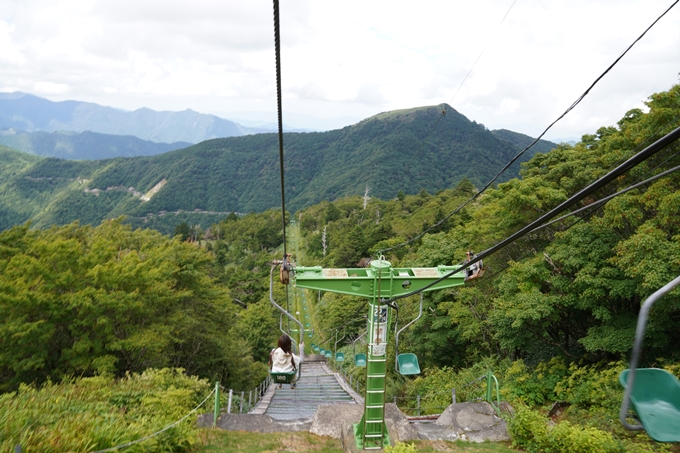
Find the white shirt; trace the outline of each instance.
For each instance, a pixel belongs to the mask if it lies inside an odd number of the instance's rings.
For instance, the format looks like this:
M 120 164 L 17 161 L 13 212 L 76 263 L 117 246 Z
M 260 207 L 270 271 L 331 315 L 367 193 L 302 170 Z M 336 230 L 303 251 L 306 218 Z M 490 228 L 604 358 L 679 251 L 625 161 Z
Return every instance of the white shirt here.
M 285 353 L 281 348 L 276 348 L 272 355 L 272 372 L 290 372 L 294 371 L 291 362 L 291 356 L 294 360 L 296 365 L 296 369 L 299 369 L 299 365 L 302 361 L 299 357 L 292 354 Z

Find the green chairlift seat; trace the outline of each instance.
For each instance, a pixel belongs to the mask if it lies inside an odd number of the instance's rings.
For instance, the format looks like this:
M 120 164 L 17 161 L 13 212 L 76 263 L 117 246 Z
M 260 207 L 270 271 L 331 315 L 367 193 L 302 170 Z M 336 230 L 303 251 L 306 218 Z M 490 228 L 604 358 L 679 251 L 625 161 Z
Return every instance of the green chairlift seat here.
M 411 353 L 404 353 L 398 355 L 397 359 L 398 365 L 398 370 L 400 374 L 405 375 L 416 375 L 421 373 L 419 365 L 418 360 L 415 354 Z
M 345 360 L 344 353 L 342 352 L 337 352 L 335 356 L 336 363 L 337 362 L 342 362 Z
M 313 351 L 316 353 L 320 353 L 320 348 L 317 346 L 313 346 Z
M 423 294 L 420 292 L 420 306 L 418 316 L 407 324 L 395 334 L 395 340 L 395 370 L 403 375 L 417 375 L 421 372 L 416 354 L 411 353 L 405 353 L 399 354 L 399 334 L 417 321 L 422 316 L 423 300 Z
M 360 367 L 366 367 L 367 360 L 366 358 L 366 354 L 362 353 L 358 353 L 360 354 L 355 354 L 354 360 L 355 364 L 355 366 Z
M 632 406 L 640 421 L 651 438 L 659 442 L 680 442 L 680 383 L 677 378 L 666 370 L 653 368 L 641 368 L 636 370 L 635 377 L 635 386 L 630 396 Z M 623 370 L 618 378 L 623 387 L 627 388 L 628 375 L 630 370 Z
M 291 384 L 295 379 L 297 372 L 270 372 L 270 375 L 275 384 Z
M 327 358 L 331 358 L 332 356 L 332 352 L 330 350 L 326 350 L 328 351 L 325 351 L 325 357 Z
M 326 351 L 325 348 L 321 348 L 319 352 L 321 354 L 319 355 L 325 356 Z
M 679 276 L 652 294 L 642 305 L 638 319 L 629 369 L 622 371 L 619 377 L 619 381 L 624 388 L 624 395 L 619 416 L 620 421 L 625 428 L 632 430 L 645 430 L 650 437 L 659 442 L 680 442 L 680 383 L 676 377 L 665 370 L 652 368 L 638 368 L 645 333 L 647 318 L 652 305 L 665 294 L 680 284 Z M 634 425 L 627 422 L 628 410 L 631 405 L 642 425 Z

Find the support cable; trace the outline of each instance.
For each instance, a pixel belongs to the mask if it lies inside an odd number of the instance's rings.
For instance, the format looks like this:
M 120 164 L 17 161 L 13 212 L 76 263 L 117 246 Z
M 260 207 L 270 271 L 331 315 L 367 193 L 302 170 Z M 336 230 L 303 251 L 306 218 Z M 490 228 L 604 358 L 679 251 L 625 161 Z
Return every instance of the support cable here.
M 544 131 L 527 146 L 509 161 L 483 188 L 457 208 L 442 219 L 413 238 L 400 244 L 378 251 L 379 254 L 406 246 L 419 239 L 428 232 L 444 223 L 448 219 L 477 198 L 483 193 L 518 159 L 528 150 L 534 146 L 554 125 L 562 119 L 582 101 L 589 93 L 596 84 L 610 71 L 651 28 L 677 4 L 680 0 L 675 0 L 643 33 L 629 45 L 613 63 L 587 88 L 585 92 L 578 97 L 560 116 L 546 127 Z
M 672 168 L 622 190 L 592 203 L 563 216 L 542 225 L 531 231 L 533 233 L 576 214 L 585 210 L 593 208 L 629 191 L 640 187 L 672 173 L 676 171 L 680 170 L 680 165 Z
M 680 138 L 680 127 L 679 127 L 632 157 L 604 176 L 595 181 L 545 214 L 502 241 L 488 249 L 474 256 L 469 261 L 460 263 L 461 266 L 474 264 L 480 261 L 542 225 L 560 213 L 604 186 L 655 154 L 662 149 Z M 461 270 L 457 269 L 428 284 L 421 288 L 391 299 L 391 301 L 415 295 L 433 286 Z
M 283 250 L 284 261 L 287 255 L 286 246 L 286 216 L 285 203 L 284 180 L 284 158 L 283 135 L 282 108 L 281 70 L 280 53 L 280 25 L 279 4 L 278 0 L 273 0 L 274 16 L 275 46 L 276 79 L 277 91 L 278 132 L 279 157 L 280 173 L 280 184 L 282 212 Z
M 443 105 L 441 113 L 431 129 L 427 135 L 422 141 L 420 146 L 409 162 L 406 168 L 410 169 L 414 160 L 417 158 L 430 137 L 446 114 L 446 105 Z M 479 54 L 460 84 L 449 102 L 449 106 L 453 103 L 459 92 L 472 72 L 484 53 L 488 44 L 488 40 L 487 42 Z M 500 28 L 514 6 L 517 0 L 513 0 L 513 1 L 509 8 L 498 25 L 498 30 Z

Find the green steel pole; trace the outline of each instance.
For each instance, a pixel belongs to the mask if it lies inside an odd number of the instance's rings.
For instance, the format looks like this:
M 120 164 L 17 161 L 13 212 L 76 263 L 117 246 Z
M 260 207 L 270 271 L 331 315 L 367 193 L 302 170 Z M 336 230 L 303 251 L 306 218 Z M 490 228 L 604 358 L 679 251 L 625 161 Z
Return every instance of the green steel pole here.
M 214 411 L 213 428 L 216 428 L 217 419 L 218 419 L 220 412 L 220 396 L 219 392 L 220 390 L 219 386 L 219 382 L 215 382 L 215 392 Z

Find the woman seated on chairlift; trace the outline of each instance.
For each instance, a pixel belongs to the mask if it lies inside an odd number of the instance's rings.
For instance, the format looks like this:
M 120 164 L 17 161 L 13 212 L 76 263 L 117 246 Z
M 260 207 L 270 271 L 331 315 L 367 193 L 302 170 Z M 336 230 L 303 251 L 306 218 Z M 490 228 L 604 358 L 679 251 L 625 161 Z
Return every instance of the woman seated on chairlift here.
M 283 334 L 278 341 L 278 347 L 271 352 L 270 357 L 270 368 L 271 372 L 275 373 L 298 372 L 298 366 L 302 360 L 301 358 L 293 354 L 291 347 L 291 338 L 287 335 Z M 300 342 L 300 351 L 304 351 L 304 342 Z M 291 383 L 291 389 L 295 389 L 295 383 Z M 279 384 L 278 388 L 282 388 L 282 384 Z

